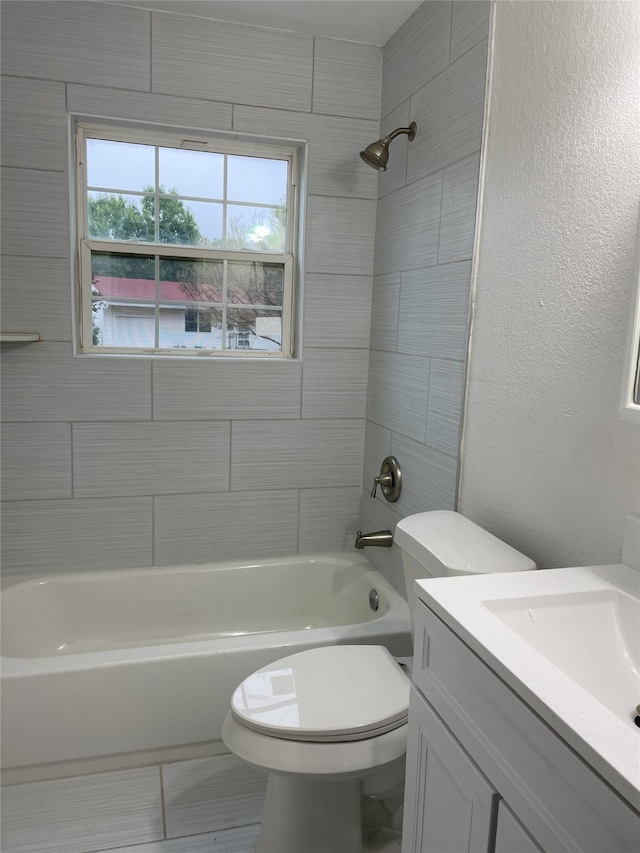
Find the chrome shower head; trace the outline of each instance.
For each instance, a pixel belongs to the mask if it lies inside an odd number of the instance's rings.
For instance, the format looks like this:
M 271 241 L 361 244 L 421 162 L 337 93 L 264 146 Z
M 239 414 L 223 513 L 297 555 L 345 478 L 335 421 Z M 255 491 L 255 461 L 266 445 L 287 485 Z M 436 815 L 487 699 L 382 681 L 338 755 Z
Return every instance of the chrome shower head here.
M 366 147 L 360 154 L 363 161 L 373 168 L 379 171 L 386 171 L 389 155 L 389 144 L 395 137 L 401 134 L 407 134 L 410 142 L 415 138 L 417 127 L 416 122 L 412 122 L 408 128 L 398 128 L 391 133 Z

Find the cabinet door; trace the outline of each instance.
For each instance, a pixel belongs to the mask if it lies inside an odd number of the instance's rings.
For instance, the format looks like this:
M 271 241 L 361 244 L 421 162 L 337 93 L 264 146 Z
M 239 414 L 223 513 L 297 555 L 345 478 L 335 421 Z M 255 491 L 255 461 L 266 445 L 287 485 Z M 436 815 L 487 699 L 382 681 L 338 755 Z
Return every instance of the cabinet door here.
M 544 853 L 506 805 L 504 801 L 499 801 L 498 814 L 495 844 L 495 853 Z
M 494 819 L 497 809 L 498 796 L 484 776 L 419 693 L 412 687 L 410 700 L 405 803 L 402 849 L 403 853 L 489 853 Z

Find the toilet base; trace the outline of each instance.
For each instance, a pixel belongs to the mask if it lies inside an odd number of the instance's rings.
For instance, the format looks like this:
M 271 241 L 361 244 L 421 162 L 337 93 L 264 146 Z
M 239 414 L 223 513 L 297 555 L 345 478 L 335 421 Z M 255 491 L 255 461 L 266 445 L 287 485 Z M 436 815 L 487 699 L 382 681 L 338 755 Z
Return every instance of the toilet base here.
M 361 783 L 357 780 L 338 782 L 307 781 L 301 778 L 270 773 L 268 779 L 263 815 L 256 853 L 363 853 L 361 821 Z

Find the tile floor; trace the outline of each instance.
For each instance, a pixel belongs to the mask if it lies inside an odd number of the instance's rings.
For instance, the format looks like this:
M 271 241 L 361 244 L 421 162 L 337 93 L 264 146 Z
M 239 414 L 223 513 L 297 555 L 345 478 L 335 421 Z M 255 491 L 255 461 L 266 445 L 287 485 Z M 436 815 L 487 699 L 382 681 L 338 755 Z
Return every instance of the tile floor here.
M 1 795 L 2 818 L 0 844 L 3 853 L 158 853 L 253 853 L 258 833 L 266 782 L 265 774 L 245 764 L 231 754 L 128 770 L 93 774 L 3 787 Z M 366 853 L 400 853 L 400 833 L 383 830 L 368 840 Z
M 230 754 L 149 767 L 2 787 L 1 850 L 5 853 L 112 853 L 116 849 L 121 853 L 251 853 L 257 834 L 267 776 L 243 763 Z

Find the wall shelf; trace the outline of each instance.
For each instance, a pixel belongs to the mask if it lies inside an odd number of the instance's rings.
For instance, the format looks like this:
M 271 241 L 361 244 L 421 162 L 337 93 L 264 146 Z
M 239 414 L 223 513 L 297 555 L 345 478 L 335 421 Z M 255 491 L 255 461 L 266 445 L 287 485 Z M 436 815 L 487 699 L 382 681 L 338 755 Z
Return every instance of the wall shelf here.
M 13 343 L 17 342 L 19 343 L 36 342 L 40 340 L 40 334 L 36 332 L 18 331 L 0 331 L 0 343 Z

